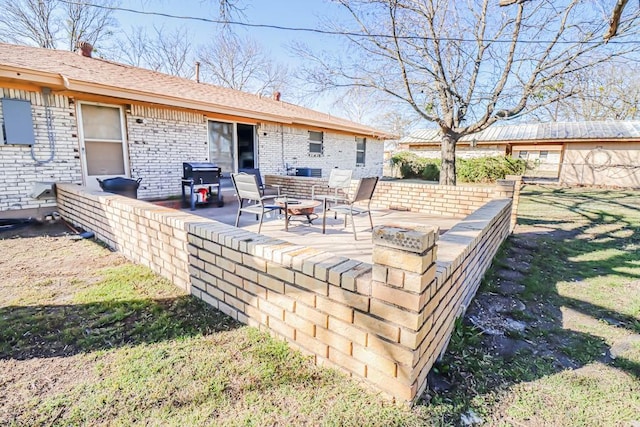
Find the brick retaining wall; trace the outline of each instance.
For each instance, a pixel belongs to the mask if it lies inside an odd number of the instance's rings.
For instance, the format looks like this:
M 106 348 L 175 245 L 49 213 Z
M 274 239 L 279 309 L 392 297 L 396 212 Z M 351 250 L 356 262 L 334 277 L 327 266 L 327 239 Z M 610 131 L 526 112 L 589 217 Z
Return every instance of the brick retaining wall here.
M 379 181 L 372 202 L 372 207 L 386 209 L 392 209 L 452 217 L 462 218 L 470 214 L 491 200 L 502 197 L 513 198 L 513 181 L 522 177 L 510 177 L 510 180 L 499 180 L 495 186 L 445 186 L 441 185 L 397 180 L 391 181 Z M 316 194 L 328 194 L 327 184 L 328 178 L 314 178 L 290 176 L 265 175 L 265 181 L 266 185 L 277 185 L 281 187 L 281 193 L 303 198 L 311 198 L 311 185 L 316 185 Z M 351 191 L 355 189 L 358 180 L 353 180 Z
M 107 193 L 89 192 L 78 186 L 60 185 L 58 189 L 58 209 L 66 220 L 96 233 L 97 237 L 135 262 L 143 264 L 225 313 L 244 323 L 264 329 L 314 358 L 316 363 L 335 367 L 367 382 L 400 401 L 412 401 L 425 389 L 427 373 L 448 342 L 455 319 L 468 305 L 495 253 L 509 232 L 511 200 L 506 198 L 489 201 L 442 236 L 432 227 L 418 227 L 412 230 L 386 225 L 375 228 L 373 235 L 374 246 L 372 264 L 364 263 L 240 229 L 208 219 Z M 505 182 L 503 190 L 508 191 L 510 186 Z

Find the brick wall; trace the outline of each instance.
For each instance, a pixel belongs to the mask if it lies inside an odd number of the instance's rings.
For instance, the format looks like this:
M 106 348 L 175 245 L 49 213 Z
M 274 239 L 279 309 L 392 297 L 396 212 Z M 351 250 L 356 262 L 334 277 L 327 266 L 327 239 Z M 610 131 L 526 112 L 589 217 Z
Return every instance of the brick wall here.
M 63 185 L 58 188 L 58 209 L 66 220 L 96 233 L 97 237 L 132 260 L 147 266 L 233 318 L 268 331 L 313 358 L 316 363 L 335 367 L 376 387 L 399 401 L 412 401 L 424 390 L 428 371 L 447 345 L 455 320 L 467 307 L 495 253 L 509 232 L 511 200 L 503 197 L 486 203 L 438 239 L 438 230 L 432 227 L 402 228 L 381 225 L 374 230 L 372 265 L 247 231 L 201 217 L 106 193 L 85 191 L 81 186 Z M 513 183 L 501 183 L 503 191 L 513 190 Z
M 131 105 L 131 113 L 126 114 L 131 174 L 132 178 L 142 178 L 138 192 L 138 197 L 144 199 L 154 199 L 181 194 L 181 178 L 183 174 L 182 163 L 189 161 L 205 162 L 209 160 L 207 126 L 204 116 L 200 114 L 167 109 L 154 108 L 136 105 Z
M 308 129 L 274 124 L 261 123 L 258 128 L 260 162 L 259 167 L 264 175 L 286 175 L 286 165 L 293 167 L 322 168 L 322 177 L 328 177 L 331 169 L 335 168 L 346 169 L 353 169 L 355 178 L 370 176 L 379 176 L 382 175 L 384 142 L 368 138 L 366 142 L 365 166 L 356 166 L 356 144 L 354 136 L 328 132 L 324 132 L 323 143 L 323 154 L 319 156 L 309 154 L 308 143 Z
M 94 231 L 96 237 L 134 262 L 147 266 L 157 273 L 170 280 L 177 286 L 185 290 L 189 290 L 189 274 L 186 223 L 197 218 L 179 211 L 154 205 L 149 203 L 99 191 L 92 192 L 75 185 L 63 184 L 57 186 L 57 199 L 58 211 L 65 220 L 86 230 Z
M 445 186 L 436 184 L 412 183 L 399 181 L 379 181 L 372 200 L 372 207 L 386 209 L 392 209 L 461 218 L 470 214 L 491 200 L 504 197 L 513 199 L 513 191 L 509 192 L 513 184 L 504 184 L 500 181 L 494 186 Z M 281 193 L 298 197 L 310 198 L 311 194 L 311 186 L 316 185 L 316 194 L 326 194 L 328 178 L 316 178 L 285 176 L 265 176 L 266 185 L 281 185 Z M 352 194 L 357 184 L 357 180 L 353 180 L 351 188 Z
M 69 99 L 64 96 L 51 94 L 49 103 L 53 118 L 53 131 L 55 155 L 52 161 L 40 164 L 31 156 L 31 147 L 24 145 L 5 145 L 0 140 L 0 212 L 4 211 L 56 207 L 55 199 L 37 200 L 29 196 L 36 182 L 59 182 L 82 183 L 81 165 L 79 158 L 75 108 L 69 104 Z M 0 97 L 30 101 L 31 105 L 36 143 L 33 148 L 35 159 L 42 161 L 47 160 L 51 153 L 45 114 L 44 100 L 39 92 L 0 88 Z M 2 111 L 0 107 L 0 122 L 3 122 Z

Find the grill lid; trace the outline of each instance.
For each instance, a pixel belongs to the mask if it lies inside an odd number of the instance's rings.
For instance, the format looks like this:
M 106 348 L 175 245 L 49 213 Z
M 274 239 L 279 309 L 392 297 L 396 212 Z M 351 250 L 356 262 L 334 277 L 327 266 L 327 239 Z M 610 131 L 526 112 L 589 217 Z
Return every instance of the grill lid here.
M 214 171 L 218 169 L 218 168 L 215 164 L 207 162 L 183 162 L 183 167 L 184 171 Z

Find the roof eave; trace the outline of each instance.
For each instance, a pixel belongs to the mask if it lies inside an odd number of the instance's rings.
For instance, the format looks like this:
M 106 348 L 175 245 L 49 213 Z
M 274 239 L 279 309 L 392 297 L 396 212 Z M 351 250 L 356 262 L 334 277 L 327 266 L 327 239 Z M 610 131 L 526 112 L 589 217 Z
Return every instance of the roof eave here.
M 327 123 L 319 120 L 311 120 L 298 117 L 294 117 L 291 124 L 307 125 L 322 128 L 337 130 L 360 135 L 369 136 L 374 138 L 383 140 L 386 139 L 394 139 L 394 135 L 389 134 L 385 132 L 366 127 L 360 127 L 344 125 L 336 125 L 328 126 Z
M 217 104 L 185 99 L 149 92 L 126 89 L 102 84 L 70 79 L 62 74 L 50 73 L 15 67 L 0 65 L 0 79 L 23 82 L 50 87 L 54 89 L 112 97 L 130 101 L 136 101 L 163 105 L 200 111 L 242 117 L 257 120 L 293 125 L 297 124 L 318 127 L 374 137 L 380 139 L 392 139 L 392 135 L 369 128 L 354 126 L 332 124 L 325 122 L 296 117 L 291 117 L 237 108 L 231 108 Z

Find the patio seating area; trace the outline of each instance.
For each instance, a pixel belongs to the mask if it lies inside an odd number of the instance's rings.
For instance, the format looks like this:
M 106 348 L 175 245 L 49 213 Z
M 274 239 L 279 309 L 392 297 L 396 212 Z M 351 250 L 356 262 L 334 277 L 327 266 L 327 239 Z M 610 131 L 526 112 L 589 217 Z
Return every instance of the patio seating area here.
M 344 215 L 327 215 L 326 234 L 322 234 L 322 222 L 306 209 L 318 209 L 320 205 L 302 208 L 302 201 L 310 198 L 310 185 L 320 183 L 313 177 L 268 176 L 265 183 L 282 185 L 282 194 L 300 199 L 301 205 L 291 209 L 291 216 L 303 219 L 302 223 L 291 222 L 288 233 L 279 207 L 263 216 L 262 234 L 255 234 L 260 224 L 254 211 L 241 215 L 238 228 L 234 227 L 237 212 L 235 192 L 222 186 L 225 206 L 180 211 L 117 195 L 93 191 L 71 184 L 57 185 L 57 201 L 60 214 L 75 226 L 92 231 L 97 238 L 129 259 L 146 266 L 220 311 L 245 324 L 266 328 L 292 345 L 315 356 L 317 363 L 332 362 L 340 369 L 363 378 L 373 386 L 401 401 L 411 402 L 426 386 L 426 377 L 434 361 L 445 349 L 457 315 L 467 307 L 493 257 L 510 231 L 515 218 L 512 208 L 519 196 L 515 182 L 506 180 L 489 187 L 458 187 L 398 182 L 379 182 L 371 202 L 373 225 L 381 226 L 372 240 L 368 217 L 355 215 L 357 239 L 350 227 L 343 224 Z M 437 239 L 435 227 L 446 232 Z M 253 193 L 258 194 L 256 181 L 252 178 Z M 426 336 L 432 336 L 427 346 L 423 344 Z
M 309 224 L 305 215 L 291 219 L 288 226 L 289 230 L 285 231 L 285 221 L 283 215 L 277 211 L 273 211 L 264 215 L 260 234 L 288 241 L 292 243 L 306 246 L 364 262 L 371 263 L 372 249 L 371 229 L 367 215 L 356 216 L 354 222 L 357 235 L 356 241 L 350 222 L 344 227 L 344 215 L 338 215 L 336 220 L 332 212 L 326 215 L 326 234 L 322 233 L 322 204 L 314 210 L 318 217 Z M 397 224 L 438 226 L 441 234 L 459 222 L 459 218 L 439 216 L 412 212 L 373 208 L 371 214 L 374 226 Z M 225 203 L 223 207 L 213 207 L 199 208 L 195 211 L 183 210 L 190 213 L 215 220 L 230 225 L 235 225 L 238 206 L 234 191 L 230 189 L 226 189 L 223 194 Z M 260 224 L 255 215 L 250 213 L 246 213 L 240 216 L 238 227 L 247 230 L 258 233 Z

